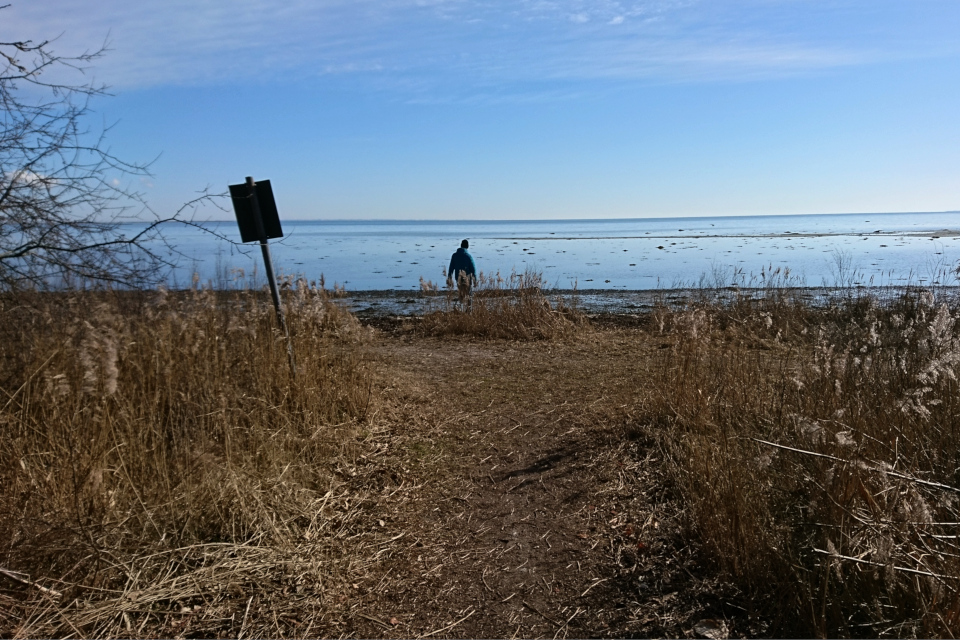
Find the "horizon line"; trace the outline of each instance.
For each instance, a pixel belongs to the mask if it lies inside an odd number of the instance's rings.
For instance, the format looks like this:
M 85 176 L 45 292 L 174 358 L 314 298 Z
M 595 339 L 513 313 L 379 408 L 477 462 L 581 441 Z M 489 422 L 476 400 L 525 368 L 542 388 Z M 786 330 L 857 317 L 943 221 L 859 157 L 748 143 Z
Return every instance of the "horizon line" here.
M 451 222 L 464 223 L 517 222 L 596 222 L 652 220 L 698 219 L 774 217 L 888 215 L 956 214 L 960 215 L 960 209 L 955 210 L 927 211 L 862 211 L 856 212 L 800 213 L 742 214 L 737 215 L 727 214 L 709 214 L 666 216 L 630 216 L 602 218 L 473 218 L 466 219 L 450 218 L 287 218 L 286 222 L 322 222 L 355 223 L 363 222 L 378 223 L 410 222 L 425 223 L 447 223 Z M 235 222 L 235 218 L 205 219 L 198 222 Z

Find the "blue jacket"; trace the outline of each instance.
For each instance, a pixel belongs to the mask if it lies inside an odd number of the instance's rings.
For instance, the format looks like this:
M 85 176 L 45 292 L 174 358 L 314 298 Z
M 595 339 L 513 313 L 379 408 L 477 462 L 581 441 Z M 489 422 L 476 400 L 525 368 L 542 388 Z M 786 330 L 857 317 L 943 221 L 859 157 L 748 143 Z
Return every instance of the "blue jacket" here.
M 459 273 L 462 271 L 471 276 L 469 282 L 473 282 L 476 278 L 476 268 L 473 258 L 467 250 L 461 247 L 452 255 L 447 272 L 448 276 L 452 278 L 454 282 L 458 282 Z

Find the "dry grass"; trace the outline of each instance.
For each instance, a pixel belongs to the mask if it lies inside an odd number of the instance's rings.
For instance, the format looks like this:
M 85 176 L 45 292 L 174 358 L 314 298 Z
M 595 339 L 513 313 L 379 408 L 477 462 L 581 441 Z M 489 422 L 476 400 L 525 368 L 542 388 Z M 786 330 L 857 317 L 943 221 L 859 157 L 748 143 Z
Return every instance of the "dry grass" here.
M 302 635 L 329 633 L 339 593 L 346 593 L 367 554 L 359 551 L 379 535 L 364 524 L 377 497 L 396 489 L 387 481 L 357 477 L 363 457 L 383 448 L 384 433 L 371 422 L 371 383 L 361 349 L 368 331 L 335 305 L 326 291 L 299 281 L 287 295 L 288 322 L 295 348 L 299 376 L 291 377 L 286 348 L 267 295 L 258 291 L 215 292 L 197 289 L 185 292 L 52 294 L 3 299 L 0 389 L 0 560 L 0 635 L 7 637 L 45 636 L 276 635 L 297 630 Z
M 386 504 L 409 499 L 410 483 L 390 460 L 393 449 L 409 450 L 428 478 L 454 466 L 456 451 L 427 446 L 434 431 L 455 444 L 465 439 L 444 393 L 408 393 L 413 387 L 395 379 L 376 386 L 369 334 L 321 288 L 292 282 L 286 301 L 299 374 L 293 378 L 267 295 L 258 291 L 51 294 L 2 299 L 0 332 L 0 569 L 0 636 L 313 636 L 357 633 L 343 611 L 367 569 L 389 554 L 388 539 L 403 533 L 378 525 Z M 549 306 L 535 274 L 483 281 L 469 312 L 448 307 L 426 315 L 419 330 L 429 335 L 517 339 L 566 338 L 543 345 L 501 343 L 503 358 L 538 352 L 559 384 L 522 367 L 510 379 L 499 361 L 488 362 L 477 403 L 514 429 L 519 421 L 510 411 L 592 397 L 590 406 L 576 407 L 578 429 L 643 431 L 662 449 L 674 491 L 685 508 L 685 537 L 714 572 L 737 585 L 772 634 L 822 636 L 955 636 L 960 630 L 960 467 L 957 305 L 918 290 L 886 303 L 850 292 L 818 307 L 788 288 L 701 293 L 687 308 L 658 308 L 639 331 L 592 332 L 577 314 Z M 399 446 L 390 438 L 412 423 L 420 434 Z M 416 422 L 419 414 L 432 416 L 432 432 Z M 604 350 L 622 350 L 622 360 L 604 357 Z
M 960 630 L 960 502 L 960 436 L 957 368 L 960 363 L 960 341 L 955 333 L 960 313 L 927 293 L 909 293 L 884 306 L 868 296 L 846 295 L 821 309 L 779 298 L 729 304 L 705 304 L 678 311 L 661 310 L 656 318 L 659 330 L 672 346 L 655 366 L 652 388 L 638 399 L 640 409 L 666 449 L 679 490 L 688 508 L 688 535 L 699 543 L 714 566 L 752 595 L 758 610 L 776 616 L 774 633 L 826 636 L 955 636 Z
M 421 289 L 436 296 L 430 308 L 417 327 L 420 334 L 434 336 L 451 336 L 455 335 L 490 338 L 528 340 L 533 339 L 552 339 L 575 334 L 584 330 L 586 326 L 575 305 L 552 304 L 543 293 L 543 278 L 541 273 L 529 270 L 523 273 L 512 272 L 506 279 L 498 272 L 494 275 L 486 275 L 481 272 L 467 308 L 460 305 L 455 288 L 451 285 L 441 293 L 436 285 L 422 280 Z

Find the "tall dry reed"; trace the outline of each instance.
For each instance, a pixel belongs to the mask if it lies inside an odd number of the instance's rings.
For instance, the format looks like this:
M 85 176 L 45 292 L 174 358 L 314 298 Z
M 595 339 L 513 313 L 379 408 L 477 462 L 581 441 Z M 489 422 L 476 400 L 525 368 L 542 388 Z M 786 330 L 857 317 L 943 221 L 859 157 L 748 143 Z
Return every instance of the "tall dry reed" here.
M 418 326 L 418 331 L 424 335 L 443 336 L 459 335 L 477 337 L 526 340 L 531 339 L 550 339 L 572 334 L 585 326 L 581 315 L 574 306 L 561 302 L 552 303 L 544 293 L 544 281 L 541 273 L 529 269 L 522 273 L 513 272 L 506 278 L 498 272 L 493 275 L 480 273 L 470 300 L 465 305 L 459 302 L 455 288 L 451 284 L 442 293 L 437 285 L 424 281 L 420 282 L 423 293 L 430 294 L 427 311 Z
M 960 403 L 957 378 L 960 361 L 959 311 L 925 292 L 913 291 L 882 304 L 866 294 L 842 295 L 824 307 L 758 299 L 747 305 L 714 304 L 660 311 L 658 329 L 669 342 L 653 373 L 653 389 L 639 403 L 667 452 L 678 488 L 688 507 L 688 534 L 702 545 L 705 558 L 752 596 L 760 612 L 775 613 L 772 632 L 779 635 L 856 636 L 955 636 L 960 630 Z
M 258 290 L 219 292 L 196 287 L 188 291 L 51 293 L 3 299 L 0 347 L 0 515 L 0 565 L 23 585 L 42 583 L 60 594 L 48 607 L 7 599 L 0 618 L 0 636 L 178 634 L 187 627 L 177 610 L 221 601 L 216 594 L 253 597 L 253 581 L 306 580 L 322 594 L 321 583 L 336 580 L 324 551 L 349 511 L 341 475 L 364 449 L 371 392 L 360 347 L 366 331 L 321 288 L 299 281 L 284 295 L 299 375 L 293 378 L 269 296 Z M 223 604 L 221 614 L 234 619 L 215 628 L 197 627 L 192 633 L 238 633 L 242 627 L 235 605 Z M 288 564 L 297 556 L 303 564 L 293 575 Z

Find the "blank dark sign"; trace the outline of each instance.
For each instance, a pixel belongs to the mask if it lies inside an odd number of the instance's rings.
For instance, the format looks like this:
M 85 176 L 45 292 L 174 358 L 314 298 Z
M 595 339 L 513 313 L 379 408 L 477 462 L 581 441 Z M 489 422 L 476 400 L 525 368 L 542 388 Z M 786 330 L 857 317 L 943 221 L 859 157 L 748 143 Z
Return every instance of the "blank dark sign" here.
M 230 185 L 229 189 L 241 235 L 241 242 L 259 241 L 252 205 L 248 193 L 248 187 L 246 183 Z M 268 239 L 283 237 L 278 211 L 269 179 L 256 182 L 255 188 L 265 232 Z

